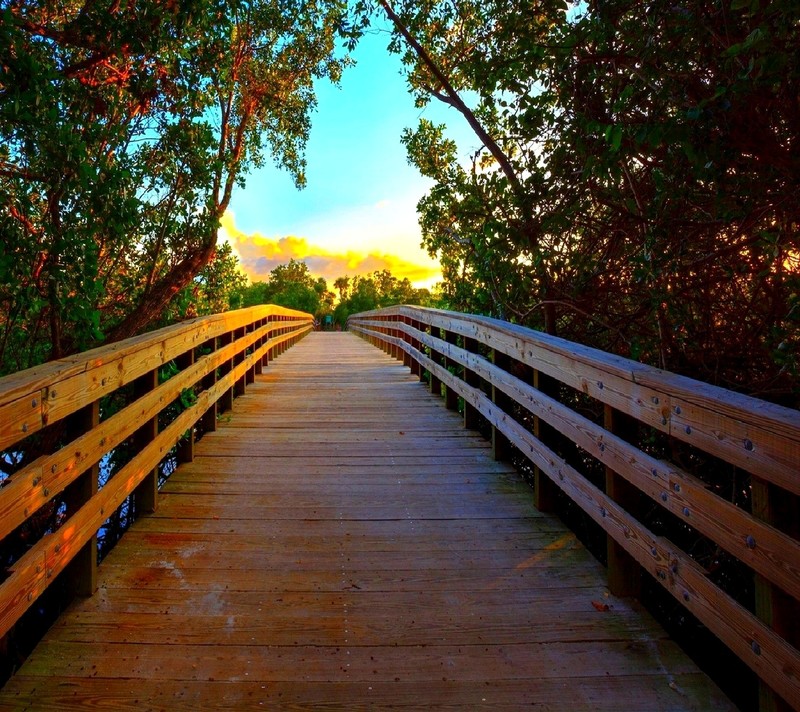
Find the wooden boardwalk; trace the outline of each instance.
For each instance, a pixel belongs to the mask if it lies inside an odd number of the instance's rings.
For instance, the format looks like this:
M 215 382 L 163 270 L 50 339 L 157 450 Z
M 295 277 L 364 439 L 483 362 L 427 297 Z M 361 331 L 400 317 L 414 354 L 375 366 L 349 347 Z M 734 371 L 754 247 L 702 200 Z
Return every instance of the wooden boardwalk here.
M 100 589 L 93 598 L 79 601 L 61 618 L 0 695 L 0 709 L 227 710 L 254 709 L 444 709 L 637 711 L 732 709 L 729 702 L 645 614 L 629 602 L 607 596 L 603 570 L 556 519 L 535 512 L 530 491 L 509 466 L 493 462 L 487 443 L 469 430 L 396 361 L 352 335 L 314 333 L 277 359 L 198 446 L 195 462 L 180 467 L 164 488 L 157 513 L 139 521 L 100 567 Z

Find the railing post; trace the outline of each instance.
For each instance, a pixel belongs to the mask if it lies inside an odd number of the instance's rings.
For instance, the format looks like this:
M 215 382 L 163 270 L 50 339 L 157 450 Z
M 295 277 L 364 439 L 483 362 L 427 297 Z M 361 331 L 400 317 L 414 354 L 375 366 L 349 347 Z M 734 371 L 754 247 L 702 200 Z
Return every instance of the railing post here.
M 274 315 L 270 317 L 268 333 L 267 334 L 267 341 L 274 338 L 276 329 L 274 322 L 275 318 Z M 270 346 L 266 351 L 265 361 L 266 361 L 265 365 L 268 365 L 270 361 L 274 360 L 276 355 L 274 346 Z
M 282 341 L 278 347 L 278 355 L 282 355 L 286 350 L 287 346 L 286 345 L 286 341 Z M 279 334 L 282 336 L 285 335 L 288 329 L 284 324 L 279 330 Z M 288 318 L 284 316 L 281 316 L 280 319 L 281 322 L 285 322 Z
M 281 320 L 281 316 L 274 316 L 275 326 L 272 333 L 272 337 L 275 338 L 279 337 L 282 333 L 282 329 L 280 325 Z M 270 350 L 270 360 L 274 360 L 281 354 L 280 348 L 280 344 L 275 344 Z
M 255 360 L 253 370 L 254 376 L 263 373 L 263 356 Z M 254 342 L 253 347 L 254 354 L 260 349 L 264 341 L 263 335 Z M 265 319 L 259 319 L 254 326 L 255 330 L 261 329 L 265 323 Z
M 492 453 L 495 460 L 509 460 L 511 455 L 511 446 L 509 441 L 495 425 L 492 425 L 492 436 L 491 440 L 492 444 Z M 492 402 L 501 410 L 510 415 L 509 410 L 514 402 L 494 385 L 492 385 Z M 491 354 L 492 363 L 499 368 L 508 371 L 511 365 L 512 361 L 510 357 L 496 349 L 492 349 Z
M 270 356 L 270 349 L 265 349 L 260 361 L 261 374 L 264 368 L 268 367 Z M 259 348 L 263 347 L 269 340 L 270 336 L 269 328 L 259 341 Z M 268 317 L 261 322 L 262 328 L 268 326 L 270 322 Z
M 246 388 L 246 374 L 243 374 L 240 378 L 236 380 L 234 385 L 233 396 L 236 397 L 244 395 Z M 245 355 L 243 350 L 242 350 L 234 354 L 233 361 L 233 369 L 245 360 Z M 246 331 L 246 327 L 241 327 L 234 332 L 234 342 L 245 336 Z
M 609 589 L 612 594 L 622 597 L 639 597 L 641 593 L 641 565 L 617 543 L 612 536 L 607 535 L 607 573 Z M 641 494 L 639 490 L 609 467 L 605 466 L 606 494 L 636 518 L 640 517 Z M 629 441 L 635 441 L 638 421 L 604 404 L 604 426 L 608 431 Z
M 413 374 L 413 360 L 410 355 L 403 349 L 401 355 L 402 356 L 403 364 L 408 367 Z M 411 338 L 404 332 L 406 331 L 401 331 L 400 334 L 405 343 L 411 345 Z M 401 317 L 401 322 L 405 325 L 410 325 L 410 320 L 406 317 Z
M 417 376 L 420 381 L 424 381 L 424 370 L 421 363 L 418 360 L 414 359 L 411 368 L 412 374 Z M 422 351 L 422 343 L 417 339 L 412 337 L 411 342 L 413 348 L 420 352 Z M 410 324 L 414 329 L 421 331 L 422 326 L 420 322 L 412 319 Z
M 552 512 L 555 508 L 557 487 L 547 475 L 539 467 L 534 467 L 534 505 L 540 512 Z M 534 368 L 533 373 L 533 385 L 545 395 L 556 396 L 558 391 L 558 382 Z M 546 446 L 552 448 L 556 440 L 556 434 L 554 430 L 537 416 L 534 416 L 534 436 Z
M 203 432 L 212 432 L 216 430 L 217 408 L 217 404 L 215 401 L 203 415 L 200 420 Z M 212 388 L 216 382 L 216 368 L 212 368 L 203 378 L 201 382 L 202 388 L 205 390 Z M 204 347 L 210 347 L 210 354 L 213 354 L 217 346 L 217 339 L 213 338 L 204 343 Z
M 788 642 L 796 647 L 800 647 L 800 602 L 758 574 L 755 574 L 755 612 L 758 617 Z M 767 522 L 776 528 L 791 535 L 796 539 L 800 539 L 800 498 L 773 485 L 755 476 L 751 476 L 752 512 L 754 516 Z M 790 712 L 793 708 L 770 688 L 764 681 L 759 680 L 759 712 Z M 752 545 L 759 546 L 756 540 Z
M 234 391 L 232 386 L 223 392 L 218 400 L 218 413 L 224 412 L 232 408 Z M 224 377 L 232 371 L 233 360 L 231 357 L 221 364 L 219 368 L 220 378 Z M 231 344 L 233 340 L 233 332 L 227 332 L 220 336 L 218 340 L 219 348 L 223 348 Z
M 177 445 L 177 459 L 178 463 L 190 462 L 194 460 L 195 429 L 193 425 L 188 431 L 187 437 L 180 439 Z M 193 365 L 195 361 L 195 353 L 193 348 L 175 359 L 179 368 L 183 370 Z
M 445 385 L 445 401 L 446 407 L 450 410 L 458 410 L 458 394 L 456 390 Z M 458 335 L 454 332 L 445 330 L 445 341 L 451 345 L 457 345 L 458 341 Z M 457 369 L 459 368 L 457 364 L 449 359 L 445 358 L 443 364 L 445 368 L 452 366 Z
M 63 575 L 70 593 L 76 596 L 92 596 L 97 588 L 97 538 L 96 534 L 85 543 L 64 570 Z M 99 465 L 94 465 L 76 478 L 64 491 L 64 500 L 70 516 L 98 492 Z M 68 437 L 72 440 L 97 427 L 100 422 L 99 401 L 95 401 L 78 411 L 69 418 L 68 429 Z
M 158 489 L 158 466 L 148 473 L 133 492 L 136 512 L 154 512 L 156 508 Z M 134 438 L 137 449 L 141 451 L 151 442 L 155 439 L 158 433 L 158 418 L 157 416 L 145 422 L 137 431 Z M 134 380 L 134 395 L 138 398 L 157 388 L 159 384 L 159 374 L 157 368 Z
M 441 396 L 441 392 L 442 384 L 441 380 L 431 371 L 429 373 L 429 391 L 437 396 Z M 433 363 L 439 365 L 443 364 L 443 358 L 440 353 L 431 347 L 430 350 L 430 358 Z M 441 338 L 441 330 L 437 327 L 429 326 L 427 330 L 428 334 L 434 338 Z
M 245 377 L 245 386 L 248 385 L 253 384 L 255 380 L 256 370 L 255 362 L 246 372 Z M 245 329 L 245 334 L 251 334 L 258 326 L 254 323 L 250 323 Z M 252 353 L 258 346 L 255 341 L 249 348 Z M 243 352 L 243 359 L 245 358 L 245 354 Z
M 393 342 L 390 347 L 390 352 L 392 357 L 396 359 L 400 359 L 401 351 L 400 347 Z M 390 335 L 395 338 L 399 338 L 400 332 L 395 328 L 390 329 Z M 398 319 L 398 315 L 393 315 L 389 317 L 390 321 L 396 323 Z
M 477 430 L 480 422 L 478 410 L 464 398 L 464 409 L 463 413 L 464 419 L 464 427 L 468 429 Z M 474 388 L 480 388 L 482 379 L 477 373 L 465 367 L 464 372 L 464 380 L 467 385 Z M 466 351 L 477 355 L 479 351 L 479 343 L 475 338 L 464 337 L 464 347 Z
M 392 347 L 388 340 L 381 338 L 379 346 L 384 353 L 391 356 L 392 354 Z M 391 334 L 391 327 L 382 326 L 377 330 L 382 334 L 388 338 Z M 387 316 L 383 320 L 390 320 Z

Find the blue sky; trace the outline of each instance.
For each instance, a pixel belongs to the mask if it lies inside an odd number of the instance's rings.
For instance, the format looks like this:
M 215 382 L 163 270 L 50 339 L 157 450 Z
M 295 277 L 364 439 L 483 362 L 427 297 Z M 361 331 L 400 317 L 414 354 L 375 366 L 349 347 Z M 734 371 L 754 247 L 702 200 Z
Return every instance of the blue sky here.
M 307 188 L 298 192 L 289 174 L 269 165 L 249 175 L 246 187 L 235 192 L 222 231 L 234 245 L 251 280 L 265 279 L 270 269 L 293 258 L 305 259 L 311 271 L 330 280 L 345 274 L 353 275 L 387 267 L 398 277 L 408 276 L 416 284 L 430 284 L 438 278 L 437 264 L 421 249 L 415 205 L 432 184 L 408 164 L 400 138 L 403 128 L 416 126 L 421 116 L 448 125 L 449 133 L 465 154 L 478 143 L 460 114 L 438 102 L 421 110 L 415 107 L 401 71 L 400 58 L 387 53 L 388 33 L 382 32 L 366 35 L 353 54 L 357 65 L 346 70 L 339 89 L 326 82 L 317 86 L 318 101 L 307 151 Z

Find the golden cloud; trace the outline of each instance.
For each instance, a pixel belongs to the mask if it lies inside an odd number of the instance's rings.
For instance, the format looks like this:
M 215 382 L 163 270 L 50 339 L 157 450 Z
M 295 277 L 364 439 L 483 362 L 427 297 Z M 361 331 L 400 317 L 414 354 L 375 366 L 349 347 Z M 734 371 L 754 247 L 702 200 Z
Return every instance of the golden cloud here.
M 367 275 L 377 270 L 387 269 L 398 279 L 408 278 L 415 286 L 428 286 L 441 279 L 441 270 L 438 264 L 421 253 L 420 263 L 386 253 L 371 253 L 363 254 L 352 250 L 332 251 L 313 244 L 303 237 L 288 236 L 277 238 L 267 237 L 257 233 L 247 234 L 237 228 L 233 214 L 226 211 L 221 220 L 220 238 L 230 243 L 239 258 L 243 271 L 251 281 L 268 281 L 270 271 L 280 265 L 288 263 L 290 259 L 304 261 L 313 275 L 324 277 L 329 283 L 341 276 Z

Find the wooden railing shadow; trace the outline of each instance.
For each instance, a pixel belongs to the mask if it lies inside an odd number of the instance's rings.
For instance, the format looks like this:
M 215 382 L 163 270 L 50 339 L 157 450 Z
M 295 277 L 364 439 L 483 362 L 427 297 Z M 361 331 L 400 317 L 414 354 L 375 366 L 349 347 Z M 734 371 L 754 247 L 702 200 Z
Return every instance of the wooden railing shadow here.
M 112 514 L 132 494 L 138 511 L 152 511 L 156 507 L 159 463 L 171 456 L 180 462 L 191 460 L 196 426 L 206 432 L 214 430 L 218 414 L 230 408 L 234 397 L 241 394 L 263 366 L 313 329 L 312 315 L 270 305 L 199 318 L 21 372 L 0 379 L 0 451 L 4 452 L 4 478 L 0 483 L 0 543 L 15 537 L 25 539 L 25 552 L 5 567 L 5 577 L 0 583 L 0 640 L 9 633 L 22 616 L 59 577 L 70 593 L 89 595 L 96 589 L 97 533 Z M 133 443 L 131 458 L 99 488 L 99 469 L 108 454 L 125 442 Z M 44 534 L 32 541 L 30 523 L 46 508 L 59 510 Z M 125 393 L 121 406 L 109 408 L 109 397 Z
M 798 412 L 498 320 L 425 308 L 400 306 L 350 316 L 348 328 L 405 363 L 454 409 L 462 409 L 466 427 L 476 427 L 481 417 L 490 429 L 495 457 L 506 458 L 513 447 L 534 466 L 535 505 L 542 510 L 551 510 L 556 488 L 564 492 L 606 533 L 609 588 L 617 595 L 637 595 L 644 570 L 756 673 L 761 682 L 761 710 L 800 709 L 800 429 Z M 654 534 L 643 521 L 642 500 L 686 530 L 697 533 L 743 564 L 751 577 L 752 597 L 743 602 L 717 584 L 703 565 L 666 537 Z M 722 463 L 745 475 L 749 494 L 745 507 L 730 501 L 690 470 L 691 461 Z M 586 417 L 593 404 L 598 417 Z M 682 456 L 667 457 L 670 447 Z

